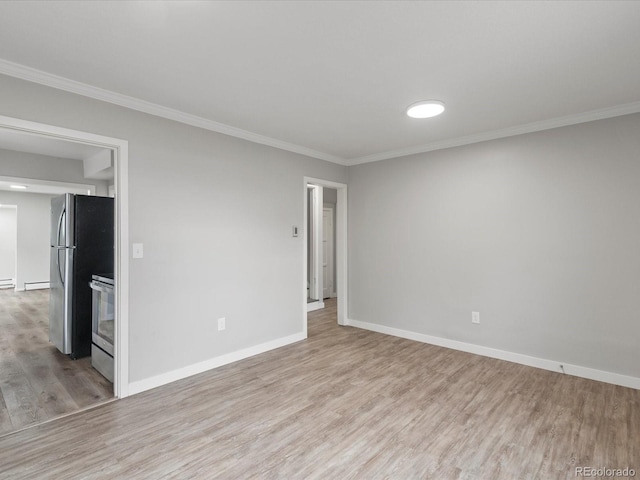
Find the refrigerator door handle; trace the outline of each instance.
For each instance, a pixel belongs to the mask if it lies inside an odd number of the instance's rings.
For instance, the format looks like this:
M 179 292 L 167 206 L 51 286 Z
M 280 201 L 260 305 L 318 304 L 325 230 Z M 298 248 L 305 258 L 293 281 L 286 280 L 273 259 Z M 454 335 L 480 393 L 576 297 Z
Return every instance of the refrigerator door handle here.
M 62 275 L 60 261 L 59 254 L 60 256 L 60 251 L 64 251 L 67 252 L 71 250 L 75 249 L 75 247 L 70 247 L 58 246 L 53 248 L 57 249 L 56 250 L 56 263 L 59 276 L 62 285 L 64 288 L 65 282 Z
M 61 211 L 60 216 L 58 222 L 57 233 L 56 242 L 56 246 L 60 246 L 61 242 L 60 241 L 60 235 L 62 223 L 64 217 L 66 212 L 66 207 L 63 207 Z
M 64 288 L 65 283 L 63 278 L 62 275 L 60 264 L 60 260 L 59 255 L 60 257 L 60 252 L 61 248 L 59 247 L 58 246 L 56 253 L 56 258 L 57 268 L 60 280 L 63 287 Z

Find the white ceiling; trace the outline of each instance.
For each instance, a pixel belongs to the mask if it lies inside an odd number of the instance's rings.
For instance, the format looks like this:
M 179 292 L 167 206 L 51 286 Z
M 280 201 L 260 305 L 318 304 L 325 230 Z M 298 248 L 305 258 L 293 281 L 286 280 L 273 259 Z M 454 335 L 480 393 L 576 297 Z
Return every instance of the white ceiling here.
M 53 157 L 71 159 L 81 161 L 94 156 L 105 150 L 103 148 L 44 135 L 35 134 L 7 128 L 0 128 L 0 150 L 7 150 L 44 155 L 48 157 Z M 21 193 L 61 194 L 66 192 L 73 193 L 86 194 L 91 185 L 85 185 L 52 181 L 21 178 L 15 178 L 0 176 L 0 190 Z M 110 167 L 85 176 L 86 179 L 112 180 L 114 175 L 114 168 Z M 27 190 L 15 190 L 10 187 L 16 184 L 27 186 Z
M 0 71 L 233 135 L 345 164 L 353 164 L 640 111 L 640 2 L 585 1 L 579 2 L 364 2 L 338 1 L 300 2 L 24 2 L 0 1 Z M 443 116 L 426 120 L 412 120 L 404 115 L 405 106 L 423 99 L 439 99 L 448 106 Z
M 0 149 L 31 153 L 69 159 L 82 160 L 97 154 L 105 149 L 96 146 L 73 142 L 52 137 L 48 137 L 6 128 L 0 128 Z

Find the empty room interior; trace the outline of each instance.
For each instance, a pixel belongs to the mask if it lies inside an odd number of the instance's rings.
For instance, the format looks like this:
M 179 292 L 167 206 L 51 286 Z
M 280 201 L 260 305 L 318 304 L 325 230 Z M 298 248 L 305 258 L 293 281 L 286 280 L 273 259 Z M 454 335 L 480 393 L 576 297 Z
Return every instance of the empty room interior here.
M 0 479 L 137 479 L 508 479 L 634 478 L 640 470 L 640 2 L 356 1 L 94 1 L 3 1 L 0 10 Z M 82 243 L 58 245 L 63 217 L 55 209 L 57 197 L 74 206 L 76 237 L 84 221 L 98 224 L 86 238 L 105 248 L 72 295 L 86 295 L 87 315 L 70 316 L 79 338 L 69 351 L 59 346 L 54 313 L 65 276 L 59 258 L 84 258 Z M 96 319 L 109 307 L 109 342 L 95 338 Z

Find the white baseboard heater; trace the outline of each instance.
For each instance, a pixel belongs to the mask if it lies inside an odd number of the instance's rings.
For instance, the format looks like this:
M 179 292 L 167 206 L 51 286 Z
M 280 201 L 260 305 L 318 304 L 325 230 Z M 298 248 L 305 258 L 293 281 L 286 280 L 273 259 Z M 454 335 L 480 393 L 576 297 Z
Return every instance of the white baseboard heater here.
M 24 285 L 24 290 L 26 290 L 45 289 L 50 288 L 50 282 L 48 281 L 41 281 L 39 282 L 25 282 Z

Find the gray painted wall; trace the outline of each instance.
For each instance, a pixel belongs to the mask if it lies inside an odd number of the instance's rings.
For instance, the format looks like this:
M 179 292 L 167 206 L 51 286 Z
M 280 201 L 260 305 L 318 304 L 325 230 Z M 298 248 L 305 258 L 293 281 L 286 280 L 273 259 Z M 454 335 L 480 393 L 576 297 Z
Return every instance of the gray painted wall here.
M 144 243 L 145 258 L 130 260 L 130 381 L 137 381 L 266 342 L 301 332 L 304 303 L 301 286 L 304 256 L 303 236 L 292 238 L 292 225 L 303 226 L 304 175 L 346 183 L 346 168 L 341 166 L 218 134 L 6 76 L 0 76 L 0 103 L 3 115 L 129 140 L 129 225 L 131 242 Z M 217 333 L 216 318 L 226 316 L 226 331 Z
M 18 246 L 16 288 L 24 289 L 24 282 L 34 282 L 49 281 L 49 216 L 51 195 L 31 194 L 23 192 L 0 192 L 0 203 L 18 205 Z M 83 162 L 78 160 L 0 149 L 0 176 L 14 177 L 83 184 L 96 186 L 96 195 L 107 195 L 107 181 L 85 179 Z
M 327 204 L 331 204 L 335 205 L 337 202 L 337 189 L 329 188 L 325 187 L 324 189 L 323 187 L 323 203 Z
M 640 281 L 640 115 L 631 115 L 349 168 L 349 317 L 353 319 L 640 378 L 640 323 L 638 319 Z M 480 311 L 481 325 L 471 324 L 471 311 Z
M 636 310 L 640 279 L 640 217 L 636 214 L 640 198 L 640 118 L 639 114 L 349 168 L 349 316 L 354 319 L 633 376 L 640 377 L 637 359 L 640 331 Z M 0 76 L 0 103 L 4 115 L 126 139 L 130 148 L 130 241 L 145 243 L 145 259 L 131 260 L 130 317 L 130 380 L 137 381 L 300 331 L 303 302 L 300 287 L 303 257 L 302 237 L 291 237 L 291 225 L 303 225 L 303 175 L 346 183 L 347 168 L 221 135 L 8 77 Z M 227 330 L 219 334 L 214 326 L 218 317 L 227 317 Z M 481 311 L 481 325 L 470 324 L 471 310 Z
M 48 282 L 50 275 L 49 269 L 50 241 L 49 231 L 50 227 L 50 203 L 51 195 L 4 191 L 0 190 L 0 204 L 17 206 L 17 264 L 16 289 L 23 290 L 25 282 Z
M 16 259 L 17 237 L 17 219 L 16 208 L 3 207 L 0 201 L 0 280 L 15 279 L 16 273 Z
M 4 176 L 25 178 L 91 185 L 96 185 L 96 195 L 107 196 L 107 190 L 108 182 L 99 180 L 85 178 L 83 162 L 78 160 L 0 149 L 0 176 Z

